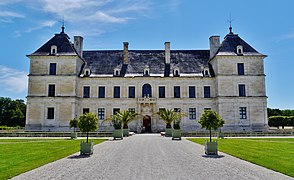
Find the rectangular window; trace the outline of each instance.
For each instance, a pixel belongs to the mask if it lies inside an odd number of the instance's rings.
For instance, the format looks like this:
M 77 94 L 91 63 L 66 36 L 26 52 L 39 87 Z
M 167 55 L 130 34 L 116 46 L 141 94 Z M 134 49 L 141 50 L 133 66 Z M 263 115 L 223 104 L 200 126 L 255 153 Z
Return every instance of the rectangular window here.
M 48 86 L 48 97 L 54 97 L 55 95 L 55 85 L 51 84 Z
M 98 108 L 98 119 L 100 120 L 104 120 L 105 118 L 105 108 Z
M 209 110 L 211 110 L 211 108 L 204 108 L 204 111 Z
M 189 98 L 196 98 L 196 95 L 195 86 L 189 86 Z
M 83 114 L 89 113 L 90 111 L 90 109 L 88 108 L 83 108 Z
M 245 97 L 246 95 L 245 84 L 239 84 L 239 96 L 241 97 Z
M 118 86 L 114 86 L 114 98 L 120 98 L 120 87 Z
M 120 108 L 113 108 L 113 114 L 115 114 L 120 111 Z
M 174 86 L 174 98 L 180 98 L 180 86 Z
M 244 63 L 237 63 L 238 73 L 238 75 L 244 75 Z
M 177 112 L 181 112 L 181 108 L 174 108 L 174 111 Z
M 83 91 L 83 98 L 89 98 L 90 96 L 90 86 L 84 86 Z
M 129 98 L 135 98 L 135 87 L 133 86 L 129 86 Z
M 211 98 L 210 87 L 211 86 L 204 86 L 204 98 Z
M 165 98 L 165 87 L 163 86 L 159 86 L 159 98 Z
M 49 74 L 50 75 L 56 75 L 56 63 L 50 63 Z
M 98 98 L 105 98 L 105 87 L 103 86 L 99 86 L 98 91 Z
M 127 110 L 131 113 L 135 113 L 135 108 L 130 108 Z
M 246 107 L 241 107 L 239 108 L 240 114 L 240 119 L 247 119 L 247 112 Z
M 196 108 L 189 108 L 189 119 L 193 119 L 192 120 L 196 119 Z
M 54 119 L 54 108 L 51 108 L 51 107 L 47 109 L 47 119 Z

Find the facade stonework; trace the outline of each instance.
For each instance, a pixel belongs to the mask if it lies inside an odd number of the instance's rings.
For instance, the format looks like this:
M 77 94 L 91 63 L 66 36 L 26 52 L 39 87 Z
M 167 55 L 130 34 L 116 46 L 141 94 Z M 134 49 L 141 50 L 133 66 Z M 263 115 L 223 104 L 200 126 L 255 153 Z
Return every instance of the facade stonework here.
M 182 118 L 182 129 L 187 132 L 200 131 L 201 127 L 198 122 L 204 110 L 209 109 L 216 110 L 225 121 L 222 131 L 266 131 L 268 126 L 267 117 L 267 100 L 265 88 L 264 59 L 265 55 L 259 53 L 237 35 L 231 32 L 220 42 L 219 36 L 211 36 L 210 41 L 210 50 L 170 50 L 170 43 L 166 41 L 164 50 L 128 50 L 129 44 L 125 42 L 122 50 L 107 50 L 87 51 L 83 50 L 83 37 L 76 36 L 73 43 L 69 42 L 69 37 L 62 31 L 51 39 L 36 51 L 28 56 L 30 60 L 30 68 L 28 88 L 26 130 L 31 131 L 69 131 L 69 120 L 75 118 L 88 111 L 97 114 L 101 131 L 112 130 L 107 124 L 102 124 L 103 119 L 110 117 L 117 110 L 129 110 L 138 112 L 140 116 L 130 126 L 131 131 L 140 132 L 144 131 L 158 132 L 163 131 L 165 127 L 163 121 L 154 114 L 162 108 L 179 110 L 188 115 Z

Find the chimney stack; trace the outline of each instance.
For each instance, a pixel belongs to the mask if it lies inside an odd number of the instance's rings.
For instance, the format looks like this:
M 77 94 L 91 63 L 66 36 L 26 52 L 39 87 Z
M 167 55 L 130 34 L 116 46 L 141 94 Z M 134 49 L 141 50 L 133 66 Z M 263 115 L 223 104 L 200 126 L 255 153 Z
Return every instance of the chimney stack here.
M 218 50 L 221 45 L 220 44 L 220 36 L 212 36 L 209 38 L 210 42 L 210 58 L 214 57 Z
M 79 36 L 74 36 L 74 48 L 75 48 L 77 52 L 80 57 L 83 57 L 83 37 Z
M 170 64 L 170 42 L 166 42 L 164 43 L 165 47 L 165 64 Z
M 127 42 L 123 42 L 124 47 L 123 52 L 123 62 L 124 64 L 128 64 L 128 47 L 129 43 Z

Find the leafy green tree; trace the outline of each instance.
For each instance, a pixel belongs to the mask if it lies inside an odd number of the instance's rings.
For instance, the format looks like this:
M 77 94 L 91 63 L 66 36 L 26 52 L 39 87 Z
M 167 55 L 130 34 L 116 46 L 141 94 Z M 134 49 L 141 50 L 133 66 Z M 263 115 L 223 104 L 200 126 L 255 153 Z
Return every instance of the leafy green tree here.
M 74 133 L 75 131 L 75 130 L 78 126 L 78 120 L 76 118 L 72 118 L 74 119 L 71 119 L 69 123 L 70 127 L 70 128 L 74 128 Z
M 25 124 L 26 110 L 26 106 L 23 100 L 18 100 L 20 99 L 14 100 L 12 100 L 9 98 L 0 97 L 0 125 L 13 126 L 22 126 L 22 128 Z
M 205 128 L 210 131 L 210 143 L 211 141 L 211 130 L 217 130 L 217 128 L 222 127 L 224 123 L 224 121 L 218 114 L 218 113 L 212 110 L 205 110 L 201 117 L 199 121 L 199 124 L 203 127 L 201 128 Z
M 97 129 L 98 129 L 98 117 L 94 114 L 90 112 L 90 113 L 83 114 L 79 117 L 78 122 L 78 127 L 79 127 L 81 132 L 86 133 L 87 137 L 87 144 L 88 142 L 88 138 L 89 132 L 94 131 Z
M 166 128 L 171 128 L 171 125 L 174 121 L 176 125 L 176 126 L 180 124 L 182 116 L 185 116 L 185 114 L 178 112 L 176 112 L 172 109 L 162 109 L 155 113 L 166 123 Z
M 118 118 L 117 113 L 113 115 L 112 115 L 108 118 L 103 121 L 102 120 L 102 124 L 106 122 L 109 122 L 112 127 L 113 125 L 114 129 L 121 129 L 122 127 L 122 119 L 120 118 Z

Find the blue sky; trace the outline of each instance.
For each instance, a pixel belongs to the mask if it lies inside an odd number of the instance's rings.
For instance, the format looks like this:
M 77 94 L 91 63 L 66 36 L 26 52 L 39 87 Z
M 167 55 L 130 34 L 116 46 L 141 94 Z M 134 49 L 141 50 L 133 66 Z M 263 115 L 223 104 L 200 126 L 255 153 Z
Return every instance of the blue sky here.
M 255 0 L 240 1 L 230 0 L 219 1 L 215 0 L 208 1 L 192 0 L 57 0 L 0 0 L 1 55 L 0 60 L 0 96 L 5 97 L 25 99 L 27 92 L 27 76 L 29 69 L 29 59 L 25 56 L 35 51 L 55 34 L 60 32 L 61 22 L 63 16 L 65 21 L 65 31 L 71 38 L 75 35 L 82 35 L 84 39 L 84 49 L 122 49 L 122 41 L 129 41 L 129 49 L 164 49 L 164 41 L 171 41 L 171 49 L 209 49 L 208 38 L 212 35 L 220 35 L 222 39 L 228 32 L 229 25 L 228 20 L 231 14 L 233 21 L 233 32 L 237 34 L 261 53 L 268 55 L 265 61 L 266 85 L 268 100 L 268 107 L 284 109 L 294 109 L 294 98 L 293 94 L 294 86 L 292 71 L 294 64 L 293 54 L 294 50 L 294 0 L 277 1 Z

